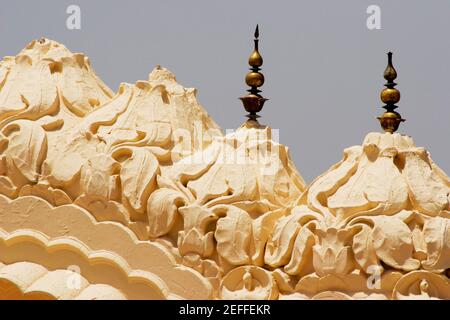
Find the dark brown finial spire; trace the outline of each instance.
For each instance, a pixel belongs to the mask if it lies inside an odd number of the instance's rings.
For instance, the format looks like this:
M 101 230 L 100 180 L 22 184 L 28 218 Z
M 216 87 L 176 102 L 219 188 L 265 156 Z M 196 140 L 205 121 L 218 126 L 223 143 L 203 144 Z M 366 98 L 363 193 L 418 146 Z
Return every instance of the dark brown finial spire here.
M 251 88 L 248 90 L 249 94 L 245 96 L 240 98 L 243 103 L 245 110 L 250 113 L 246 116 L 251 120 L 256 120 L 258 117 L 257 112 L 261 111 L 265 102 L 265 101 L 269 100 L 260 95 L 261 90 L 257 89 L 264 84 L 264 75 L 259 72 L 263 62 L 262 56 L 260 55 L 258 46 L 259 42 L 259 28 L 257 24 L 254 34 L 254 49 L 248 60 L 250 67 L 251 65 L 250 72 L 246 76 L 245 80 L 247 85 Z
M 394 105 L 400 101 L 400 92 L 394 87 L 397 85 L 394 81 L 397 77 L 397 73 L 392 63 L 392 52 L 388 52 L 388 64 L 384 72 L 384 77 L 387 81 L 385 85 L 386 88 L 382 90 L 380 96 L 383 103 L 385 103 L 384 109 L 386 110 L 381 117 L 378 117 L 381 125 L 385 132 L 394 133 L 398 128 L 401 122 L 405 121 L 398 112 L 394 111 L 398 106 Z

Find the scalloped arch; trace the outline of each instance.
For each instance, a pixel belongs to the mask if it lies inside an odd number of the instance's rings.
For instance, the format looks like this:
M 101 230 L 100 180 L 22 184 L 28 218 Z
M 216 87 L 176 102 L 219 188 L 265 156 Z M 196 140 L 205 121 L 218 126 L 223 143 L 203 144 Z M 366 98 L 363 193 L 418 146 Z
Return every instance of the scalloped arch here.
M 63 270 L 59 269 L 50 271 L 38 264 L 29 262 L 19 262 L 7 265 L 0 263 L 0 300 L 36 300 L 59 299 L 96 300 L 125 300 L 126 296 L 119 290 L 111 286 L 103 284 L 91 284 L 82 276 L 78 276 L 79 285 L 71 288 L 66 285 L 72 278 L 77 277 L 77 273 L 69 270 Z
M 154 242 L 138 240 L 134 233 L 126 227 L 116 222 L 98 222 L 85 210 L 73 204 L 53 207 L 44 200 L 34 196 L 27 196 L 12 200 L 0 194 L 0 222 L 3 230 L 8 233 L 23 229 L 35 230 L 51 240 L 62 237 L 77 239 L 79 243 L 93 251 L 105 250 L 110 252 L 126 261 L 130 268 L 149 272 L 157 276 L 166 283 L 169 291 L 169 298 L 205 299 L 212 298 L 212 285 L 196 271 L 190 268 L 177 264 L 172 254 L 160 244 Z
M 7 265 L 26 263 L 33 263 L 48 271 L 40 276 L 46 276 L 46 280 L 37 282 L 41 277 L 27 286 L 25 291 L 29 294 L 35 292 L 48 292 L 45 288 L 61 288 L 54 293 L 50 291 L 50 296 L 66 299 L 74 298 L 82 293 L 82 289 L 86 289 L 89 284 L 101 284 L 109 286 L 119 292 L 127 298 L 136 299 L 166 299 L 168 295 L 168 289 L 164 282 L 156 276 L 149 272 L 140 270 L 133 270 L 123 258 L 105 250 L 97 251 L 92 251 L 74 238 L 60 237 L 52 240 L 37 231 L 29 230 L 18 230 L 10 233 L 0 230 L 0 260 Z M 79 273 L 81 278 L 80 283 L 82 287 L 78 290 L 71 290 L 68 286 L 62 287 L 66 278 L 75 272 Z M 16 278 L 21 279 L 22 275 L 17 274 Z M 0 280 L 2 274 L 0 269 Z M 37 268 L 33 266 L 33 271 Z

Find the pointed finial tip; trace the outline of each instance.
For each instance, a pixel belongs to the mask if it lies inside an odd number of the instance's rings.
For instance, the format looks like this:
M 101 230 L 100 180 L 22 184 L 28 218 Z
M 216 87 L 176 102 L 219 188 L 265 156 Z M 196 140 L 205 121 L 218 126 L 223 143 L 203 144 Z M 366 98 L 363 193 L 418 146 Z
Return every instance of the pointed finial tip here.
M 254 34 L 254 36 L 257 40 L 259 37 L 259 26 L 257 23 L 256 28 Z
M 387 54 L 388 56 L 388 64 L 391 65 L 392 65 L 392 58 L 393 54 L 390 50 Z

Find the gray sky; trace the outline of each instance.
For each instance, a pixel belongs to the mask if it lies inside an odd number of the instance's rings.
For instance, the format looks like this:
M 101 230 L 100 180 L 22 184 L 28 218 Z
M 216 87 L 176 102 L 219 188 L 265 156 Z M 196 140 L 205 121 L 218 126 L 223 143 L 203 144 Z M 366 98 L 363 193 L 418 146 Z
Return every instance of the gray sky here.
M 280 130 L 280 142 L 289 146 L 294 163 L 308 182 L 339 160 L 345 147 L 361 143 L 367 132 L 381 131 L 376 117 L 383 112 L 379 95 L 385 81 L 382 76 L 386 63 L 386 52 L 392 49 L 398 74 L 397 83 L 402 95 L 398 110 L 407 121 L 401 125 L 399 132 L 411 135 L 419 146 L 427 147 L 437 164 L 450 174 L 450 41 L 450 1 L 372 0 L 249 1 L 173 0 L 158 1 L 72 0 L 9 1 L 1 0 L 0 21 L 0 56 L 15 55 L 30 41 L 43 36 L 64 43 L 72 52 L 85 52 L 97 73 L 115 92 L 120 82 L 133 82 L 146 78 L 155 65 L 159 64 L 170 69 L 183 86 L 197 88 L 199 101 L 222 128 L 236 128 L 245 120 L 243 107 L 237 98 L 245 93 L 244 77 L 248 69 L 247 59 L 252 49 L 252 33 L 257 22 L 260 26 L 260 51 L 264 59 L 263 72 L 266 78 L 262 94 L 270 100 L 265 104 L 260 122 Z M 66 9 L 71 3 L 81 7 L 81 30 L 67 30 L 66 25 Z M 381 7 L 381 30 L 367 30 L 367 7 L 373 4 Z

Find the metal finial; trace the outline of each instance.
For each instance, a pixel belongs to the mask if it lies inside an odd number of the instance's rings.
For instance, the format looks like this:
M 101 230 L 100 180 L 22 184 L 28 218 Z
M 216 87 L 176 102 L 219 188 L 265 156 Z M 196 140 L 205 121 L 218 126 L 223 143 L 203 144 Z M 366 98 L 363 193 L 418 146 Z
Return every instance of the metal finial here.
M 395 80 L 397 77 L 397 73 L 392 63 L 392 57 L 393 53 L 391 52 L 389 52 L 387 53 L 388 57 L 388 64 L 384 72 L 384 77 L 390 84 L 394 83 L 393 80 Z
M 245 80 L 247 85 L 251 88 L 248 90 L 249 94 L 245 96 L 240 98 L 243 103 L 245 110 L 250 113 L 246 116 L 251 120 L 256 120 L 258 117 L 257 112 L 261 111 L 265 102 L 265 101 L 269 100 L 263 97 L 259 94 L 261 92 L 258 88 L 264 84 L 264 75 L 260 72 L 260 68 L 263 63 L 263 59 L 259 52 L 258 44 L 259 42 L 259 27 L 257 24 L 254 34 L 254 49 L 249 58 L 248 62 L 251 67 L 250 70 L 251 70 L 246 76 Z
M 400 92 L 394 87 L 397 85 L 394 81 L 397 77 L 397 73 L 392 63 L 392 52 L 388 52 L 388 64 L 384 72 L 384 77 L 387 81 L 385 85 L 386 88 L 381 91 L 380 97 L 383 103 L 386 104 L 382 107 L 386 110 L 381 117 L 377 117 L 381 125 L 385 132 L 394 133 L 398 128 L 401 122 L 405 121 L 398 112 L 394 111 L 398 106 L 394 105 L 400 101 Z

